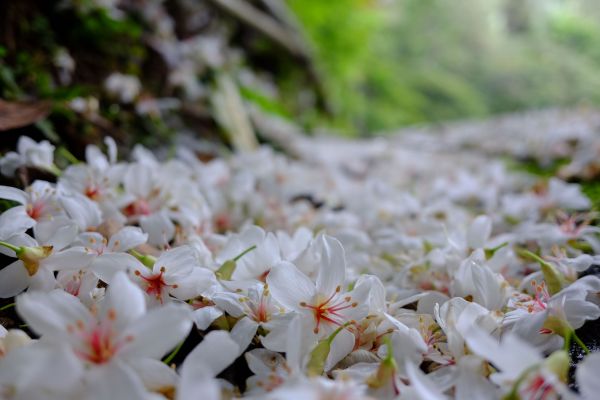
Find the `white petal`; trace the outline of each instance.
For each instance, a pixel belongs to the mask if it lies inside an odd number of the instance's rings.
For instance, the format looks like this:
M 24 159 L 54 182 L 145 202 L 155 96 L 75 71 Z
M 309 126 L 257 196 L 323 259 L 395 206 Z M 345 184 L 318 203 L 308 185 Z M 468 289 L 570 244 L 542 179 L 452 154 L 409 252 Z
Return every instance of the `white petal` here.
M 530 345 L 520 339 L 512 333 L 506 334 L 500 344 L 493 338 L 474 325 L 469 331 L 469 335 L 466 336 L 465 339 L 470 349 L 476 354 L 485 359 L 490 361 L 505 374 L 509 374 L 515 378 L 519 377 L 524 370 L 542 361 L 541 355 Z
M 261 337 L 261 342 L 266 349 L 278 352 L 285 352 L 288 338 L 288 331 L 290 323 L 293 317 L 293 313 L 287 313 L 289 314 L 275 316 L 263 326 L 270 332 L 265 337 Z
M 178 281 L 185 278 L 189 275 L 196 264 L 196 261 L 194 253 L 191 247 L 187 246 L 182 246 L 163 252 L 156 262 L 153 269 L 156 274 L 163 267 L 166 269 L 165 280 L 167 284 Z
M 53 246 L 53 250 L 56 252 L 70 245 L 75 239 L 78 233 L 78 228 L 76 224 L 66 218 L 57 218 L 52 221 L 49 221 L 47 225 L 41 224 L 36 225 L 36 228 L 44 226 L 47 231 L 45 234 L 48 235 L 47 239 L 43 241 L 41 235 L 38 240 L 42 244 Z M 36 235 L 40 235 L 37 231 L 36 230 Z
M 231 331 L 231 337 L 238 345 L 240 352 L 238 355 L 244 352 L 254 337 L 258 328 L 258 323 L 247 317 L 244 317 L 237 321 L 237 322 Z
M 29 195 L 22 190 L 13 187 L 5 186 L 0 186 L 0 199 L 5 199 L 14 201 L 24 205 L 28 203 L 29 199 Z
M 309 302 L 315 294 L 315 287 L 312 281 L 292 264 L 286 261 L 282 261 L 274 266 L 267 277 L 267 282 L 273 297 L 275 299 L 284 306 L 292 310 L 301 310 L 300 302 Z
M 81 363 L 74 353 L 68 349 L 65 343 L 45 341 L 47 342 L 37 342 L 11 350 L 5 357 L 0 358 L 0 388 L 5 385 L 14 386 L 18 395 L 13 398 L 31 399 L 36 398 L 67 398 L 66 394 L 68 390 L 74 387 L 84 371 Z M 39 392 L 35 397 L 25 395 L 25 393 L 34 393 Z M 51 393 L 57 395 L 51 397 Z
M 212 331 L 204 337 L 203 341 L 195 347 L 186 358 L 182 366 L 182 380 L 185 375 L 194 375 L 194 370 L 199 366 L 203 366 L 201 373 L 209 372 L 211 377 L 216 376 L 231 364 L 239 356 L 240 352 L 239 346 L 229 333 L 222 331 Z
M 76 193 L 69 195 L 61 196 L 61 204 L 70 217 L 78 226 L 83 231 L 90 227 L 98 226 L 101 222 L 101 212 L 97 203 L 78 193 Z
M 172 288 L 168 291 L 171 295 L 181 300 L 186 300 L 194 298 L 203 293 L 211 287 L 217 284 L 216 277 L 212 271 L 204 268 L 197 267 L 192 270 L 190 274 L 183 279 L 177 282 L 177 288 Z
M 38 291 L 49 292 L 52 290 L 57 288 L 57 282 L 53 272 L 46 267 L 40 267 L 36 274 L 32 276 L 29 283 L 29 287 L 28 291 Z
M 165 213 L 156 213 L 149 216 L 142 216 L 139 223 L 144 232 L 148 233 L 148 243 L 155 245 L 165 245 L 173 238 L 175 231 L 175 226 Z
M 176 392 L 176 400 L 197 400 L 200 392 L 203 400 L 219 400 L 222 398 L 221 393 L 221 389 L 217 380 L 210 376 L 210 370 L 205 364 L 201 364 L 193 366 L 190 365 L 187 369 L 182 369 L 180 382 Z
M 148 167 L 139 163 L 130 164 L 123 178 L 123 182 L 126 192 L 134 195 L 137 197 L 145 198 L 153 188 L 152 175 L 152 170 Z
M 173 368 L 160 361 L 147 358 L 142 359 L 129 360 L 127 364 L 134 370 L 144 383 L 145 387 L 153 391 L 156 391 L 170 387 L 175 387 L 177 384 L 178 376 Z
M 578 366 L 576 372 L 577 382 L 580 392 L 585 400 L 595 400 L 600 392 L 600 379 L 598 379 L 598 371 L 600 371 L 600 353 L 596 352 L 597 353 L 592 353 L 586 356 L 582 362 Z
M 112 137 L 108 136 L 104 137 L 104 142 L 107 147 L 107 152 L 110 164 L 115 164 L 117 160 L 117 147 L 116 143 Z
M 84 398 L 89 400 L 96 399 L 132 399 L 147 400 L 147 392 L 143 385 L 142 380 L 136 375 L 132 369 L 118 360 L 114 361 L 106 365 L 90 369 L 86 374 Z
M 70 248 L 51 255 L 42 261 L 43 266 L 53 271 L 68 270 L 78 270 L 86 268 L 95 257 L 87 252 L 83 247 L 73 247 L 75 248 Z
M 91 269 L 98 278 L 108 283 L 112 282 L 116 273 L 120 271 L 126 271 L 145 270 L 146 268 L 139 260 L 127 253 L 106 253 L 94 259 L 90 266 Z
M 405 364 L 405 368 L 410 382 L 410 387 L 414 390 L 417 399 L 424 400 L 444 400 L 446 398 L 425 374 L 419 370 L 419 368 L 412 363 L 407 361 Z
M 17 260 L 0 270 L 0 298 L 7 298 L 15 296 L 25 290 L 29 285 L 30 281 L 30 277 L 21 260 Z
M 222 309 L 230 315 L 236 318 L 240 318 L 246 314 L 246 311 L 239 300 L 244 297 L 235 293 L 227 292 L 221 292 L 215 294 L 212 298 L 212 300 L 218 307 Z
M 17 206 L 9 209 L 0 215 L 0 240 L 4 240 L 16 234 L 25 232 L 36 224 L 36 221 L 27 214 L 24 206 Z
M 193 312 L 193 318 L 197 328 L 200 330 L 204 330 L 208 328 L 213 321 L 223 315 L 223 311 L 215 307 L 211 306 L 206 306 L 208 307 L 203 307 L 198 309 Z
M 341 243 L 337 239 L 323 234 L 319 239 L 321 244 L 321 263 L 316 283 L 318 293 L 329 295 L 335 292 L 337 286 L 344 284 L 346 264 L 344 250 Z
M 69 325 L 75 326 L 78 320 L 87 325 L 92 317 L 90 313 L 77 298 L 61 290 L 55 290 L 49 293 L 37 292 L 25 293 L 16 298 L 16 308 L 18 313 L 25 321 L 33 331 L 40 335 L 45 335 L 60 338 L 66 335 L 67 327 Z
M 104 299 L 102 303 L 102 314 L 105 318 L 108 313 L 116 312 L 116 318 L 115 327 L 118 332 L 122 330 L 136 320 L 144 315 L 146 309 L 145 298 L 140 288 L 128 279 L 127 275 L 123 272 L 117 272 L 111 281 Z
M 261 375 L 268 375 L 279 366 L 285 365 L 285 358 L 280 354 L 276 352 L 259 348 L 246 352 L 244 356 L 247 362 L 249 368 L 254 374 Z
M 133 337 L 133 340 L 125 345 L 120 353 L 126 356 L 135 356 L 148 357 L 158 359 L 177 346 L 177 344 L 186 338 L 192 326 L 191 314 L 188 308 L 183 305 L 169 304 L 160 308 L 152 310 L 142 317 L 130 324 L 127 330 L 123 333 L 123 337 Z
M 123 228 L 110 237 L 108 245 L 109 249 L 114 252 L 122 252 L 127 251 L 140 245 L 146 243 L 148 235 L 144 233 L 141 229 L 137 227 L 128 226 Z
M 342 329 L 336 336 L 333 341 L 331 345 L 330 351 L 326 361 L 325 367 L 325 371 L 331 370 L 335 365 L 345 357 L 353 350 L 355 343 L 355 335 L 345 329 Z
M 491 234 L 492 228 L 492 221 L 488 216 L 484 215 L 480 215 L 473 221 L 467 233 L 467 244 L 470 248 L 474 249 L 483 248 L 488 240 Z

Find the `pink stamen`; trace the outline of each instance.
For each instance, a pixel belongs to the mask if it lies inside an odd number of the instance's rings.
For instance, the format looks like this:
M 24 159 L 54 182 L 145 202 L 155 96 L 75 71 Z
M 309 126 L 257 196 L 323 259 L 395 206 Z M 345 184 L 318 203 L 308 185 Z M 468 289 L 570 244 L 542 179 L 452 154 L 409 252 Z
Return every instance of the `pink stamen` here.
M 351 303 L 351 297 L 349 296 L 333 304 L 329 304 L 341 290 L 341 286 L 338 286 L 333 294 L 328 298 L 317 305 L 310 305 L 303 302 L 299 305 L 303 307 L 313 310 L 316 323 L 316 326 L 314 330 L 315 334 L 319 332 L 322 320 L 337 326 L 342 326 L 341 322 L 331 317 L 332 316 L 342 320 L 343 316 L 338 312 L 346 309 L 356 307 L 358 303 Z

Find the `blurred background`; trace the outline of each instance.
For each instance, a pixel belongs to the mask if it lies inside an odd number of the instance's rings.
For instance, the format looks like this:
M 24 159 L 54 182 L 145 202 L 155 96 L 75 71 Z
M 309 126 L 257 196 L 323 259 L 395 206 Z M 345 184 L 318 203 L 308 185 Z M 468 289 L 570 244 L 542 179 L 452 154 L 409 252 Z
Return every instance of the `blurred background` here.
M 557 106 L 596 105 L 600 99 L 600 7 L 599 1 L 573 0 L 399 0 L 395 1 L 341 0 L 326 2 L 315 0 L 291 0 L 289 4 L 298 15 L 317 51 L 319 61 L 327 72 L 329 92 L 339 112 L 338 122 L 361 132 L 386 130 L 403 125 L 452 119 L 479 118 L 494 114 L 527 109 Z
M 76 152 L 105 135 L 112 135 L 124 146 L 139 142 L 152 146 L 163 143 L 177 133 L 191 133 L 239 148 L 254 147 L 258 141 L 268 142 L 285 130 L 309 134 L 324 131 L 356 137 L 384 134 L 406 126 L 456 120 L 481 119 L 502 113 L 550 108 L 596 107 L 600 102 L 600 2 L 592 0 L 272 0 L 21 0 L 4 3 L 0 12 L 0 130 L 9 132 L 9 139 L 22 134 L 45 137 L 56 143 L 69 143 Z

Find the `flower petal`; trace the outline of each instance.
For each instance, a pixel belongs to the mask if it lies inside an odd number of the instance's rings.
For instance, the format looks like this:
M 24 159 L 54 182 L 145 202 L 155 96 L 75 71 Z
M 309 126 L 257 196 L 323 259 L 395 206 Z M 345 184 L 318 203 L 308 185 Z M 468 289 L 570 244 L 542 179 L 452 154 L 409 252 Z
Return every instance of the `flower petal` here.
M 117 272 L 111 281 L 104 299 L 102 303 L 102 309 L 101 314 L 105 319 L 108 313 L 116 313 L 115 327 L 117 331 L 121 331 L 131 323 L 144 315 L 146 308 L 145 299 L 143 293 L 140 288 L 128 279 L 127 275 L 123 272 Z
M 116 273 L 120 271 L 126 271 L 145 270 L 146 268 L 139 260 L 127 253 L 108 253 L 100 256 L 93 260 L 90 267 L 96 276 L 105 282 L 111 283 Z
M 315 294 L 315 287 L 312 281 L 292 264 L 286 261 L 282 261 L 274 266 L 267 277 L 267 282 L 273 297 L 284 306 L 291 310 L 301 310 L 300 303 L 310 301 Z
M 19 233 L 23 233 L 36 224 L 36 221 L 27 214 L 24 206 L 17 206 L 9 209 L 0 215 L 0 241 Z
M 38 292 L 27 292 L 16 298 L 16 308 L 18 313 L 25 321 L 33 331 L 42 336 L 54 337 L 60 339 L 66 334 L 67 326 L 71 325 L 75 326 L 78 320 L 87 325 L 92 317 L 90 313 L 80 301 L 75 297 L 61 290 L 55 290 L 48 293 Z
M 121 229 L 113 235 L 110 238 L 108 245 L 109 249 L 114 252 L 123 252 L 129 250 L 138 246 L 145 243 L 148 239 L 148 235 L 143 232 L 139 227 L 128 226 Z
M 153 269 L 155 273 L 158 273 L 160 269 L 164 267 L 166 271 L 165 276 L 165 281 L 169 284 L 173 282 L 176 282 L 188 276 L 197 264 L 194 252 L 190 246 L 182 246 L 169 250 L 162 253 L 161 256 L 157 259 Z
M 239 346 L 229 333 L 222 331 L 212 331 L 204 337 L 203 341 L 194 348 L 187 357 L 182 366 L 182 380 L 187 375 L 194 375 L 196 369 L 199 365 L 203 365 L 202 373 L 209 372 L 211 377 L 216 376 L 232 363 L 239 356 L 240 352 Z
M 492 222 L 490 218 L 486 215 L 480 215 L 473 221 L 469 227 L 467 234 L 467 246 L 473 249 L 483 248 L 485 245 L 491 234 L 492 228 Z
M 30 281 L 30 277 L 21 260 L 17 260 L 0 270 L 0 298 L 10 298 L 22 292 L 29 286 Z
M 135 399 L 144 400 L 148 399 L 148 394 L 141 379 L 135 373 L 133 369 L 118 360 L 115 360 L 109 364 L 88 370 L 85 376 L 85 399 Z
M 231 331 L 231 338 L 237 343 L 240 350 L 239 354 L 243 353 L 251 342 L 255 335 L 259 326 L 258 323 L 247 317 L 245 317 L 237 321 L 237 322 Z
M 78 270 L 86 268 L 95 257 L 87 252 L 83 247 L 73 247 L 53 254 L 43 260 L 43 266 L 53 271 L 68 270 Z
M 344 284 L 346 264 L 344 250 L 341 243 L 336 239 L 327 235 L 323 235 L 316 240 L 320 240 L 321 259 L 321 263 L 316 283 L 318 293 L 328 295 L 334 293 L 337 286 Z
M 163 356 L 180 342 L 185 339 L 192 326 L 191 312 L 185 305 L 169 304 L 160 308 L 151 311 L 142 317 L 130 323 L 128 329 L 123 333 L 123 337 L 129 337 L 134 338 L 122 348 L 121 354 L 128 357 L 135 356 L 148 357 L 157 359 Z
M 11 200 L 23 205 L 28 203 L 29 199 L 29 195 L 24 191 L 17 188 L 6 186 L 0 186 L 0 199 L 4 199 Z

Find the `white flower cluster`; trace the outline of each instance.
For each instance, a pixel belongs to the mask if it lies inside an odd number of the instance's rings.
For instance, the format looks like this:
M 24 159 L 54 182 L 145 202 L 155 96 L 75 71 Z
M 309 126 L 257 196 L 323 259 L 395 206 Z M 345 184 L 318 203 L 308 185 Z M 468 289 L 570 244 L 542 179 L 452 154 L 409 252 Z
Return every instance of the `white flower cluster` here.
M 458 151 L 451 136 L 439 136 L 435 150 L 416 134 L 402 139 L 348 142 L 310 138 L 311 159 L 292 160 L 267 148 L 201 162 L 187 146 L 178 148 L 176 157 L 162 162 L 141 146 L 132 151 L 132 162 L 118 162 L 115 143 L 107 138 L 107 155 L 94 145 L 87 148 L 86 160 L 59 171 L 54 164 L 53 146 L 23 137 L 17 151 L 0 161 L 6 174 L 28 165 L 57 173 L 57 182 L 35 181 L 24 190 L 1 185 L 0 197 L 15 204 L 0 215 L 0 251 L 14 260 L 0 270 L 0 298 L 15 298 L 16 311 L 35 339 L 20 330 L 0 330 L 0 399 L 212 399 L 242 397 L 261 399 L 553 399 L 558 398 L 595 399 L 599 389 L 600 354 L 587 354 L 569 379 L 571 346 L 590 352 L 574 331 L 600 316 L 600 277 L 581 273 L 600 261 L 600 243 L 588 200 L 577 185 L 553 178 L 545 182 L 506 169 L 501 161 L 471 148 Z M 568 386 L 576 381 L 578 393 Z

